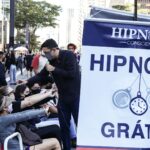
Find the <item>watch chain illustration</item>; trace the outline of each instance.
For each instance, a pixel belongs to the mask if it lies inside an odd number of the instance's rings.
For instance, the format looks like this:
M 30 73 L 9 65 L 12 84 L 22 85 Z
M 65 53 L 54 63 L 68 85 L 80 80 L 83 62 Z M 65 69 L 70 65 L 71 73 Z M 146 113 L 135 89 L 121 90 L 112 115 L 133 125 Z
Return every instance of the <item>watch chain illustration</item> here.
M 148 104 L 150 107 L 150 87 L 149 89 L 144 79 L 141 74 L 134 80 L 134 81 L 129 88 L 125 89 L 122 89 L 118 90 L 114 93 L 112 98 L 113 102 L 113 103 L 116 107 L 121 109 L 129 107 L 132 113 L 139 116 L 144 114 L 146 113 L 148 109 Z M 137 94 L 137 96 L 132 98 L 131 93 L 132 88 L 135 83 L 137 80 L 138 78 L 139 80 L 139 86 Z M 143 98 L 141 94 L 141 78 L 142 78 L 147 90 L 147 94 L 146 99 Z

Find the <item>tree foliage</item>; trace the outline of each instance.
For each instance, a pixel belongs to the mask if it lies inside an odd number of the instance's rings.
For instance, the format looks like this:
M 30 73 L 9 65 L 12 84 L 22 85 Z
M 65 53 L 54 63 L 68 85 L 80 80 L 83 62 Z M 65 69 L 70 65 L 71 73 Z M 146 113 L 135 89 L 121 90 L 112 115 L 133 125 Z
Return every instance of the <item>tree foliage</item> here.
M 16 0 L 15 22 L 15 26 L 18 32 L 22 31 L 26 31 L 25 30 L 27 23 L 29 28 L 30 33 L 33 37 L 37 38 L 35 35 L 35 31 L 40 27 L 47 27 L 49 26 L 54 27 L 58 24 L 56 24 L 56 19 L 59 14 L 61 9 L 59 6 L 55 5 L 53 5 L 44 1 L 40 1 L 26 0 Z M 36 40 L 31 40 L 36 42 L 31 42 L 33 45 L 37 43 Z M 19 39 L 18 36 L 17 38 Z M 19 35 L 18 33 L 17 35 Z
M 126 4 L 128 5 L 117 5 L 111 6 L 114 8 L 120 10 L 130 11 L 130 13 L 133 9 L 135 7 L 131 4 Z M 138 4 L 138 14 L 150 14 L 150 9 L 146 8 L 144 8 L 143 9 L 142 4 Z M 145 7 L 147 6 L 145 5 L 144 5 Z
M 119 10 L 130 11 L 131 11 L 133 6 L 129 4 L 125 5 L 117 5 L 111 6 L 114 8 Z

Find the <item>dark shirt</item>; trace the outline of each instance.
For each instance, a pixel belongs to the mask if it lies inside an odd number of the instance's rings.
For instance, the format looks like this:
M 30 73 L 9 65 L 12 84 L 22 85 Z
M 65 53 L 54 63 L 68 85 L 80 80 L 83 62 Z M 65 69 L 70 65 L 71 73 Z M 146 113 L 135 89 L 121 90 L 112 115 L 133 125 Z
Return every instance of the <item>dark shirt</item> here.
M 60 50 L 59 57 L 60 58 L 51 61 L 50 64 L 54 66 L 55 68 L 55 69 L 52 73 L 55 82 L 58 88 L 59 96 L 60 100 L 66 103 L 69 103 L 76 100 L 79 100 L 80 92 L 80 75 L 79 66 L 75 56 L 72 52 L 63 50 Z M 38 75 L 41 76 L 45 76 L 49 74 L 45 67 Z
M 32 62 L 33 58 L 33 55 L 27 55 L 25 58 L 25 62 L 26 66 L 31 67 Z
M 14 101 L 16 102 L 12 102 L 12 107 L 13 109 L 12 113 L 20 112 L 21 110 L 21 101 Z
M 12 65 L 16 65 L 16 58 L 13 56 L 11 56 L 10 59 L 10 64 Z
M 0 63 L 0 86 L 4 86 L 7 85 L 6 79 L 5 76 L 5 68 L 3 64 L 2 63 L 1 61 Z
M 23 57 L 21 56 L 20 55 L 17 59 L 17 64 L 20 68 L 23 64 Z
M 10 55 L 9 57 L 7 54 L 6 59 L 5 65 L 7 69 L 9 69 L 11 64 L 10 63 Z

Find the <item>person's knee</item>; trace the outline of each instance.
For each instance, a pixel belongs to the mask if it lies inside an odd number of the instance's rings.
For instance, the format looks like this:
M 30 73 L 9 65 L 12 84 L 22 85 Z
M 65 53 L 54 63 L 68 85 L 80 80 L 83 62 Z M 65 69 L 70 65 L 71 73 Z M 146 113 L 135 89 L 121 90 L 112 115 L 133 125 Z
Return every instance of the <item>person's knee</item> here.
M 56 150 L 61 150 L 61 147 L 59 141 L 55 138 L 53 138 L 54 142 L 54 146 Z
M 61 150 L 59 141 L 55 138 L 50 138 L 50 140 L 49 138 L 47 142 L 49 143 L 49 147 L 51 147 L 53 149 L 57 150 Z
M 61 147 L 59 141 L 55 138 L 50 138 L 48 139 L 43 139 L 42 143 L 34 146 L 30 147 L 30 150 L 35 150 L 33 149 L 40 150 L 42 149 L 47 150 L 61 150 Z

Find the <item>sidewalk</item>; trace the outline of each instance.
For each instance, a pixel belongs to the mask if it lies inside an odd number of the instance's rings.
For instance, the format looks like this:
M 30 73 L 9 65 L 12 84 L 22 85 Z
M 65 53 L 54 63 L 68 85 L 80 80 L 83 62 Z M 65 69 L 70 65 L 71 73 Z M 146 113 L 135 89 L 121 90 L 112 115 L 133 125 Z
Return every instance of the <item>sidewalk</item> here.
M 26 69 L 23 69 L 23 75 L 21 75 L 21 71 L 17 71 L 17 72 L 16 76 L 17 80 L 21 80 L 25 79 L 23 80 L 27 79 L 27 76 Z M 10 79 L 9 73 L 6 78 L 7 83 L 9 83 Z
M 30 77 L 27 77 L 27 73 L 26 69 L 23 69 L 23 75 L 21 75 L 21 71 L 17 71 L 16 78 L 17 82 L 19 80 L 26 80 Z M 14 90 L 16 86 L 17 85 L 9 85 L 10 79 L 9 75 L 7 75 L 6 80 L 9 86 L 11 86 Z

